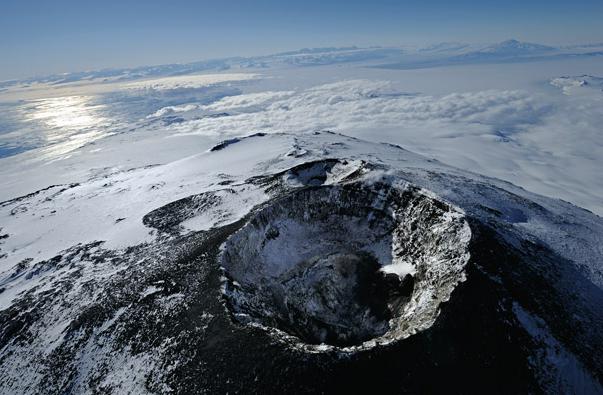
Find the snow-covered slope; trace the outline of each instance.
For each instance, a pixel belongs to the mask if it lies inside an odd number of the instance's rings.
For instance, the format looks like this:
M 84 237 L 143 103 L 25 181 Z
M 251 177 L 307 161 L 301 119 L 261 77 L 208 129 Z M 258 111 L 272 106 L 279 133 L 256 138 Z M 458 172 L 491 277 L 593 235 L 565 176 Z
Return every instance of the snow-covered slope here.
M 150 393 L 316 391 L 376 389 L 386 392 L 477 392 L 497 387 L 501 392 L 596 393 L 601 391 L 603 338 L 600 330 L 603 318 L 603 219 L 567 202 L 536 195 L 509 183 L 455 168 L 388 144 L 374 143 L 334 133 L 309 131 L 304 133 L 272 133 L 231 139 L 211 150 L 165 164 L 105 173 L 73 184 L 58 185 L 0 203 L 0 393 Z M 368 312 L 360 333 L 336 329 L 350 326 L 349 315 L 332 312 Z M 298 325 L 315 324 L 310 337 Z M 350 288 L 342 278 L 360 284 Z M 367 237 L 352 238 L 354 231 Z
M 43 91 L 43 98 L 0 104 L 0 157 L 0 176 L 3 186 L 0 190 L 0 202 L 52 184 L 78 182 L 91 175 L 174 160 L 206 148 L 219 140 L 254 132 L 295 132 L 328 129 L 371 140 L 400 144 L 414 151 L 455 166 L 509 181 L 537 193 L 566 200 L 601 215 L 603 211 L 603 181 L 599 174 L 603 159 L 599 153 L 603 148 L 600 126 L 603 115 L 602 96 L 598 90 L 596 73 L 603 63 L 582 61 L 569 64 L 562 63 L 486 66 L 415 71 L 394 70 L 385 72 L 379 69 L 337 66 L 302 67 L 280 72 L 228 73 L 182 76 L 103 85 L 104 92 L 71 91 L 65 87 Z M 581 84 L 568 95 L 550 86 L 549 81 L 561 75 L 573 75 L 577 69 L 591 74 L 590 80 L 580 77 L 565 77 L 564 83 Z

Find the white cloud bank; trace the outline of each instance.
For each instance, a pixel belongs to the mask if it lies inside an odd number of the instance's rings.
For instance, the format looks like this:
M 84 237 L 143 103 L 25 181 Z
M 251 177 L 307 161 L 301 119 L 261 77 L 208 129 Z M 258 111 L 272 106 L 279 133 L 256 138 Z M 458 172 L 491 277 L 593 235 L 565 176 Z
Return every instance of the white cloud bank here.
M 192 89 L 196 89 L 220 83 L 239 81 L 243 81 L 257 78 L 257 74 L 245 73 L 230 73 L 228 74 L 210 74 L 194 75 L 174 76 L 159 78 L 144 80 L 128 83 L 122 85 L 122 89 L 135 89 L 158 90 Z
M 603 121 L 603 95 L 574 96 L 534 94 L 524 91 L 507 91 L 495 90 L 434 96 L 413 95 L 394 91 L 387 82 L 353 80 L 319 86 L 301 91 L 265 92 L 227 97 L 206 106 L 199 105 L 159 110 L 154 116 L 177 112 L 186 121 L 170 127 L 170 131 L 178 135 L 230 136 L 260 132 L 332 130 L 370 140 L 394 143 L 453 165 L 510 181 L 538 193 L 562 198 L 603 215 L 603 179 L 599 173 L 603 166 L 603 137 L 600 126 Z M 211 117 L 218 112 L 220 117 Z

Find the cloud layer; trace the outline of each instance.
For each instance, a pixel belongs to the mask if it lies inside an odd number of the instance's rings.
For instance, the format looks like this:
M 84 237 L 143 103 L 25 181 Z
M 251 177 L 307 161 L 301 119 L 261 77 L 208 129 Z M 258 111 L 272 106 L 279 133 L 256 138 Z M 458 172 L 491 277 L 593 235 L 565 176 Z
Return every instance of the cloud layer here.
M 597 170 L 603 167 L 603 160 L 599 155 L 603 148 L 599 125 L 603 118 L 602 96 L 548 96 L 515 90 L 509 91 L 494 90 L 433 96 L 418 95 L 395 91 L 389 83 L 364 80 L 351 80 L 295 91 L 272 91 L 225 97 L 208 105 L 171 107 L 155 112 L 156 117 L 177 112 L 183 122 L 170 126 L 170 132 L 177 135 L 230 136 L 261 132 L 292 132 L 328 129 L 371 140 L 394 143 L 453 165 L 510 181 L 542 194 L 559 197 L 603 214 L 603 204 L 600 198 L 603 184 Z

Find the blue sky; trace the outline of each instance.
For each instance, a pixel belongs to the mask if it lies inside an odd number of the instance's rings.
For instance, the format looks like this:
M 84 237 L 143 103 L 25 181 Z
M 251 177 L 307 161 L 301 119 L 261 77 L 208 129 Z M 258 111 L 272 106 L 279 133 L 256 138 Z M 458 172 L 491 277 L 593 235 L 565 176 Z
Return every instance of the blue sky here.
M 350 45 L 394 45 L 430 43 L 443 41 L 490 42 L 511 38 L 548 44 L 566 44 L 603 41 L 603 0 L 547 1 L 511 0 L 451 1 L 435 0 L 413 1 L 375 0 L 371 1 L 289 0 L 225 1 L 157 0 L 137 1 L 130 0 L 112 1 L 61 0 L 50 1 L 3 0 L 0 4 L 0 80 L 36 75 L 79 70 L 191 61 L 227 56 L 264 54 L 307 47 Z

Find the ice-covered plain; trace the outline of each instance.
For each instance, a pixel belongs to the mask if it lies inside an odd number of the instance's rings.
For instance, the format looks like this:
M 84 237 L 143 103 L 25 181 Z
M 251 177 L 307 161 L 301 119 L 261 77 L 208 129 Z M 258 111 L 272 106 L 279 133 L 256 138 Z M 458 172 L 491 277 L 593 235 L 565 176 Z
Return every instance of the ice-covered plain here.
M 603 218 L 603 45 L 553 47 L 511 40 L 485 45 L 446 43 L 425 48 L 318 48 L 251 58 L 236 58 L 197 63 L 84 72 L 0 83 L 0 372 L 0 393 L 77 393 L 175 393 L 291 390 L 307 392 L 377 387 L 390 391 L 404 387 L 408 392 L 473 392 L 497 385 L 502 392 L 601 393 L 603 337 Z

